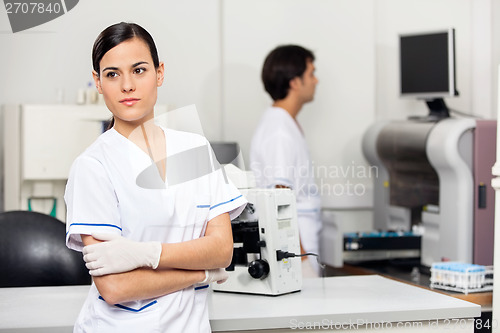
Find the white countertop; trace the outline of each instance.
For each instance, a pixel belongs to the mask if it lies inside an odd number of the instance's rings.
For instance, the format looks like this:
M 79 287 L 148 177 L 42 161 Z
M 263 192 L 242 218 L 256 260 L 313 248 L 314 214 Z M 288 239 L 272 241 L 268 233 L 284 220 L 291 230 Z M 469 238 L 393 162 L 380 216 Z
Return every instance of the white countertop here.
M 301 292 L 275 297 L 214 292 L 209 298 L 210 316 L 213 331 L 266 329 L 277 328 L 289 328 L 297 323 L 327 320 L 335 322 L 363 321 L 368 322 L 393 322 L 429 320 L 451 318 L 470 318 L 480 316 L 480 306 L 475 304 L 378 276 L 360 276 L 334 277 L 322 279 L 305 279 Z M 87 295 L 89 286 L 0 288 L 0 332 L 71 332 L 73 324 Z
M 87 296 L 90 286 L 86 285 L 83 286 L 36 287 L 14 288 L 0 288 L 0 332 L 35 332 L 39 333 L 46 332 L 72 332 L 73 325 Z
M 417 321 L 454 318 L 471 318 L 480 316 L 480 306 L 475 304 L 431 291 L 375 275 L 359 276 L 331 277 L 322 279 L 304 279 L 303 287 L 300 292 L 276 297 L 234 294 L 215 292 L 209 300 L 211 326 L 214 331 L 224 331 L 229 330 L 287 328 L 313 322 L 343 323 L 356 322 L 372 323 Z

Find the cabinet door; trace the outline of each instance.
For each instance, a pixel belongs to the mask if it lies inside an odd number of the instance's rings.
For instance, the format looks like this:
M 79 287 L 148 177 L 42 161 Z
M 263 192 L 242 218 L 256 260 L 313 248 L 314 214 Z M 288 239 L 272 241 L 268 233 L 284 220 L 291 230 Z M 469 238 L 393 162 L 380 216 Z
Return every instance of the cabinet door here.
M 112 116 L 105 106 L 51 105 L 27 105 L 22 107 L 21 122 L 22 180 L 67 179 L 70 168 L 75 158 L 89 146 L 103 132 L 103 122 Z

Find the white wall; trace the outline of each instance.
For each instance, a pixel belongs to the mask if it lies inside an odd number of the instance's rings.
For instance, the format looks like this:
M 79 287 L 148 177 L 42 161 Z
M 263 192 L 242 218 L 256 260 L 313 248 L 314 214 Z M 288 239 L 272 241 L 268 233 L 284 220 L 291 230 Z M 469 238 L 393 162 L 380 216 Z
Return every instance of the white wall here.
M 4 64 L 0 78 L 0 103 L 56 103 L 59 89 L 64 91 L 64 103 L 75 103 L 77 90 L 84 87 L 91 79 L 91 48 L 96 36 L 104 27 L 119 21 L 135 21 L 150 31 L 156 40 L 161 58 L 166 64 L 166 80 L 159 93 L 159 103 L 178 107 L 193 103 L 197 104 L 205 133 L 210 140 L 236 140 L 240 142 L 247 161 L 251 135 L 264 108 L 271 103 L 260 82 L 260 70 L 266 54 L 278 44 L 298 43 L 313 50 L 317 57 L 316 64 L 319 83 L 315 101 L 305 106 L 299 117 L 311 149 L 311 155 L 316 167 L 324 167 L 333 172 L 324 177 L 328 189 L 347 190 L 347 182 L 370 187 L 370 180 L 351 173 L 365 167 L 360 145 L 363 132 L 375 119 L 402 119 L 409 115 L 428 113 L 423 102 L 399 99 L 398 91 L 397 33 L 451 26 L 456 27 L 458 88 L 461 97 L 446 100 L 450 107 L 485 117 L 493 117 L 496 101 L 496 67 L 499 62 L 500 39 L 497 31 L 500 14 L 500 0 L 204 0 L 145 0 L 140 3 L 127 0 L 84 0 L 64 16 L 28 31 L 12 34 L 5 10 L 0 10 L 0 62 Z M 332 207 L 365 206 L 370 196 L 353 197 L 339 195 L 325 197 L 325 205 Z
M 93 43 L 99 32 L 109 25 L 122 21 L 135 22 L 145 27 L 155 39 L 161 60 L 165 62 L 166 80 L 159 92 L 159 103 L 178 107 L 193 103 L 197 104 L 202 121 L 212 125 L 205 127 L 205 134 L 212 139 L 220 139 L 220 122 L 210 122 L 211 119 L 220 119 L 221 106 L 220 87 L 220 0 L 166 0 L 160 1 L 87 0 L 81 1 L 68 13 L 52 21 L 24 32 L 12 34 L 5 9 L 0 9 L 0 63 L 4 64 L 0 79 L 0 104 L 9 103 L 57 103 L 59 89 L 64 90 L 64 103 L 75 103 L 77 89 L 84 88 L 91 79 L 91 52 Z
M 491 4 L 491 31 L 490 42 L 492 45 L 492 69 L 491 71 L 493 76 L 491 82 L 492 89 L 493 107 L 493 116 L 497 119 L 497 111 L 499 106 L 498 85 L 498 67 L 500 64 L 500 0 L 490 0 Z
M 261 68 L 266 55 L 276 46 L 284 44 L 298 44 L 310 49 L 315 53 L 316 75 L 319 81 L 314 101 L 304 107 L 299 116 L 310 150 L 311 157 L 316 170 L 326 171 L 318 181 L 325 206 L 332 207 L 360 205 L 360 200 L 366 203 L 366 196 L 354 195 L 354 185 L 358 185 L 358 194 L 364 193 L 370 180 L 353 173 L 366 166 L 361 151 L 361 135 L 374 119 L 375 107 L 374 83 L 375 79 L 375 62 L 373 24 L 373 0 L 346 0 L 336 1 L 314 0 L 268 0 L 242 1 L 228 0 L 223 2 L 223 48 L 224 72 L 223 77 L 224 139 L 239 141 L 247 162 L 251 137 L 262 113 L 272 102 L 263 88 L 260 78 Z

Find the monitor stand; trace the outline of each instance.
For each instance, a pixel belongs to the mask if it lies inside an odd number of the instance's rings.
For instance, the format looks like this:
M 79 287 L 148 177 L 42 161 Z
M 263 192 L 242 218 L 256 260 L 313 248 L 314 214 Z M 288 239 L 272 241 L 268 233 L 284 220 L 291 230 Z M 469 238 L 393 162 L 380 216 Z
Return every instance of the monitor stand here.
M 429 109 L 429 114 L 426 116 L 411 116 L 407 119 L 425 122 L 436 122 L 443 119 L 450 117 L 448 108 L 443 98 L 437 98 L 435 99 L 426 99 L 425 101 Z

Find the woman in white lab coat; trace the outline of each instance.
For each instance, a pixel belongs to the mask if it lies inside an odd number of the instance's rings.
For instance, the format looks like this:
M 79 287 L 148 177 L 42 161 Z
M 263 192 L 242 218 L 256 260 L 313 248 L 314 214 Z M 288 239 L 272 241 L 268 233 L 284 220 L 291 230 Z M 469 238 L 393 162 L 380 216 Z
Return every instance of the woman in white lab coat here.
M 167 129 L 155 125 L 153 119 L 158 87 L 163 84 L 164 64 L 159 62 L 155 44 L 148 32 L 136 24 L 122 22 L 106 28 L 96 39 L 92 53 L 95 83 L 113 117 L 112 128 L 105 132 L 83 153 L 77 158 L 72 166 L 65 193 L 67 208 L 67 233 L 66 240 L 68 247 L 83 252 L 86 264 L 94 278 L 89 294 L 75 325 L 75 332 L 210 332 L 206 299 L 208 283 L 222 282 L 228 277 L 223 268 L 230 264 L 233 249 L 230 219 L 240 213 L 247 202 L 233 186 L 227 182 L 206 139 L 199 135 Z

